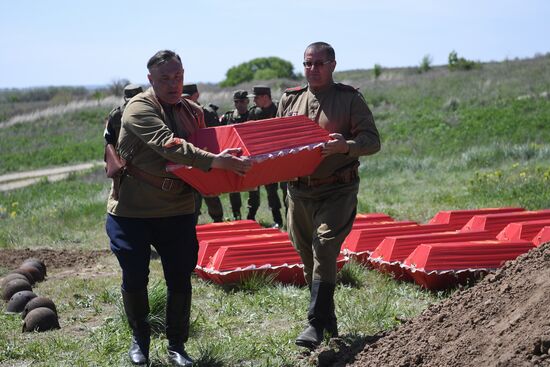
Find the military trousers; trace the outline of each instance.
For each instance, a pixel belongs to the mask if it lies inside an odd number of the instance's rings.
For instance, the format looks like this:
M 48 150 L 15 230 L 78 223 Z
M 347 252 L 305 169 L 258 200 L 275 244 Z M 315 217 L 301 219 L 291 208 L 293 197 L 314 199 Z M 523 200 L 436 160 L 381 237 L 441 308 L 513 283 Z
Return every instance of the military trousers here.
M 208 213 L 214 222 L 223 222 L 223 207 L 220 198 L 217 196 L 203 196 L 197 191 L 195 191 L 195 214 L 197 218 L 197 224 L 198 222 L 198 218 L 201 214 L 201 209 L 203 198 L 207 207 Z
M 357 199 L 359 184 L 359 178 L 349 183 L 323 185 L 316 187 L 306 187 L 296 182 L 289 183 L 288 198 L 287 228 L 292 243 L 299 254 L 304 266 L 304 275 L 308 284 L 312 284 L 313 280 L 335 284 L 336 282 L 337 266 L 336 261 L 341 249 L 341 245 L 351 230 L 356 215 Z
M 191 292 L 191 275 L 197 263 L 198 253 L 198 243 L 196 234 L 194 214 L 183 215 L 159 218 L 132 218 L 115 216 L 108 213 L 106 223 L 106 232 L 110 239 L 110 248 L 117 258 L 122 270 L 122 288 L 127 292 L 131 293 L 141 291 L 147 287 L 148 282 L 151 245 L 155 248 L 160 257 L 167 287 L 169 291 L 179 293 Z
M 255 216 L 259 207 L 259 191 L 257 190 L 252 191 L 248 192 L 248 199 L 247 203 L 248 213 L 248 219 L 255 219 Z M 229 197 L 232 210 L 235 219 L 241 219 L 242 215 L 241 210 L 242 205 L 241 192 L 232 192 L 234 193 L 229 193 Z

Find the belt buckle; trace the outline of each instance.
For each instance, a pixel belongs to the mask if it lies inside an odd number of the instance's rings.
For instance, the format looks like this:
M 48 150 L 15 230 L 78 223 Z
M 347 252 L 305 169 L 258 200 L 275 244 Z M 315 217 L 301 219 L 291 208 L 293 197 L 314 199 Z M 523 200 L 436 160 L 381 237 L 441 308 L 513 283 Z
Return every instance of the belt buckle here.
M 173 180 L 168 178 L 164 178 L 162 183 L 161 188 L 164 191 L 170 191 L 172 189 L 173 181 Z M 168 186 L 167 184 L 168 182 Z M 169 187 L 166 187 L 167 186 Z

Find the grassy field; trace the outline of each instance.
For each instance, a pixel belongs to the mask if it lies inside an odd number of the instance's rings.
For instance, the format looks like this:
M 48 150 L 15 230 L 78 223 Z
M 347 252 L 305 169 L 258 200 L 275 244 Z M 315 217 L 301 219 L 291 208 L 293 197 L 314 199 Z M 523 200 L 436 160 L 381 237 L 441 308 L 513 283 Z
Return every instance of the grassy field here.
M 337 74 L 338 79 L 360 87 L 373 110 L 382 138 L 382 151 L 375 156 L 362 158 L 359 212 L 384 212 L 398 219 L 425 222 L 441 210 L 509 206 L 521 206 L 528 209 L 550 208 L 550 72 L 549 55 L 532 59 L 488 64 L 469 72 L 451 72 L 441 67 L 420 75 L 413 69 L 384 69 L 379 79 L 374 81 L 371 71 L 351 71 Z M 313 366 L 318 364 L 319 353 L 307 354 L 293 345 L 294 338 L 304 325 L 308 296 L 305 288 L 275 284 L 261 277 L 227 289 L 198 279 L 193 279 L 192 337 L 187 347 L 199 366 Z M 0 366 L 24 365 L 32 360 L 34 366 L 99 366 L 128 365 L 125 356 L 130 333 L 121 315 L 119 290 L 120 274 L 114 256 L 106 256 L 94 269 L 69 269 L 55 273 L 35 288 L 39 293 L 50 296 L 59 306 L 62 330 L 39 334 L 21 334 L 19 317 L 0 314 Z M 33 186 L 0 194 L 0 249 L 29 248 L 76 249 L 84 251 L 109 248 L 103 226 L 108 183 L 100 167 L 57 183 L 42 182 Z M 324 344 L 325 349 L 360 348 L 369 336 L 393 327 L 403 319 L 412 317 L 447 295 L 426 292 L 411 284 L 401 283 L 352 263 L 346 266 L 336 290 L 336 304 L 342 338 L 341 345 Z M 0 130 L 1 158 L 0 173 L 101 159 L 104 109 L 89 109 L 66 116 L 46 118 Z M 158 262 L 152 261 L 151 301 L 162 310 L 163 296 L 162 272 Z M 166 341 L 160 333 L 153 341 L 153 366 L 166 365 Z M 272 223 L 264 190 L 258 219 L 265 225 Z M 221 195 L 226 215 L 231 214 L 227 195 Z M 0 268 L 0 276 L 10 270 Z M 210 219 L 203 214 L 201 223 Z

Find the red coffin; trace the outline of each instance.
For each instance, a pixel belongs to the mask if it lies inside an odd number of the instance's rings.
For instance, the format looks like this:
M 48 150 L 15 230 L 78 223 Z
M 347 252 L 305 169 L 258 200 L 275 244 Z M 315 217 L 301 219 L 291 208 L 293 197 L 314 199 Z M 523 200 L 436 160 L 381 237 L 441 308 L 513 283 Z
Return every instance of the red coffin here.
M 468 221 L 461 230 L 461 232 L 477 231 L 488 230 L 500 232 L 510 223 L 535 220 L 550 219 L 550 210 L 533 211 L 525 211 L 483 215 L 475 215 Z
M 550 242 L 550 226 L 546 226 L 539 231 L 534 237 L 532 241 L 534 245 L 538 247 L 542 245 L 543 244 Z
M 411 280 L 408 273 L 404 272 L 401 266 L 403 261 L 421 244 L 454 242 L 461 241 L 466 241 L 489 240 L 494 239 L 495 233 L 489 231 L 467 232 L 450 231 L 448 232 L 443 232 L 386 237 L 373 252 L 369 259 L 372 265 L 383 273 L 391 273 L 396 279 Z
M 518 207 L 505 207 L 503 208 L 484 208 L 468 210 L 455 210 L 441 211 L 436 214 L 429 222 L 429 224 L 459 224 L 463 225 L 467 223 L 473 216 L 478 215 L 496 214 L 501 213 L 518 212 L 526 210 Z
M 517 240 L 521 239 L 526 240 L 532 240 L 539 231 L 546 226 L 550 226 L 550 219 L 542 219 L 544 220 L 539 220 L 520 222 L 511 223 L 506 226 L 497 236 L 497 240 L 505 241 L 510 240 Z
M 446 289 L 476 278 L 481 273 L 486 273 L 502 266 L 505 261 L 512 260 L 522 254 L 527 252 L 534 247 L 533 242 L 522 240 L 513 241 L 483 241 L 424 244 L 417 247 L 403 262 L 403 267 L 410 272 L 416 283 L 429 290 L 439 290 Z
M 204 195 L 216 195 L 220 193 L 246 191 L 259 186 L 275 182 L 286 181 L 301 176 L 306 176 L 312 173 L 322 160 L 320 153 L 321 146 L 330 139 L 327 131 L 305 116 L 295 116 L 254 121 L 232 125 L 200 129 L 188 139 L 193 145 L 213 153 L 218 153 L 227 148 L 241 148 L 243 156 L 251 157 L 254 165 L 244 177 L 229 171 L 218 169 L 213 169 L 208 172 L 204 172 L 198 169 L 172 163 L 168 164 L 167 169 L 195 188 Z

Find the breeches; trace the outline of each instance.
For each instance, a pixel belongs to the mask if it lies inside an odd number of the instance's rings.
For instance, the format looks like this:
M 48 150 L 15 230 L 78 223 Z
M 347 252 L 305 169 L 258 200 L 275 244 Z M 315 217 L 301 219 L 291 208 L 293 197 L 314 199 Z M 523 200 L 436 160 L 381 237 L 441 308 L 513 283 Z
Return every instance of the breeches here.
M 106 222 L 106 230 L 110 240 L 110 248 L 117 258 L 122 270 L 122 288 L 128 292 L 135 292 L 145 289 L 148 283 L 150 255 L 151 251 L 151 245 L 155 248 L 161 259 L 166 284 L 169 291 L 180 293 L 191 291 L 191 282 L 190 277 L 197 263 L 198 249 L 198 243 L 196 235 L 194 214 L 160 218 L 132 218 L 115 216 L 108 214 Z
M 317 188 L 301 188 L 289 184 L 287 223 L 290 238 L 301 258 L 304 266 L 304 275 L 308 284 L 315 280 L 336 284 L 337 265 L 336 261 L 341 249 L 341 245 L 350 231 L 356 215 L 357 197 L 359 180 L 346 184 L 323 185 Z

